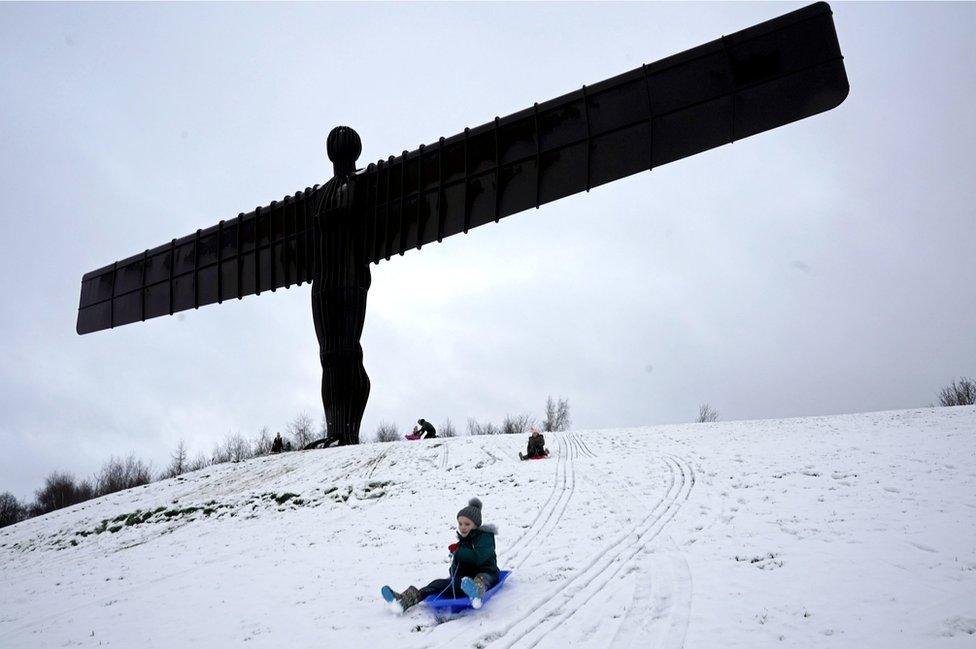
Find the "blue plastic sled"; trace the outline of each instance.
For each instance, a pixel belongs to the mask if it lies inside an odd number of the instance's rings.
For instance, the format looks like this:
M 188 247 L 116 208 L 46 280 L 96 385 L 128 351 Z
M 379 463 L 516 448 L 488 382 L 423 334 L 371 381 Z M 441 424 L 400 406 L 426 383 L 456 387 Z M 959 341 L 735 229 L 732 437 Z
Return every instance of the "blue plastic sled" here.
M 442 598 L 439 596 L 431 596 L 424 600 L 425 604 L 439 613 L 457 613 L 464 610 L 472 608 L 470 599 L 466 597 L 458 598 Z M 511 571 L 504 570 L 499 572 L 499 582 L 486 592 L 482 601 L 487 602 L 502 585 L 511 573 Z

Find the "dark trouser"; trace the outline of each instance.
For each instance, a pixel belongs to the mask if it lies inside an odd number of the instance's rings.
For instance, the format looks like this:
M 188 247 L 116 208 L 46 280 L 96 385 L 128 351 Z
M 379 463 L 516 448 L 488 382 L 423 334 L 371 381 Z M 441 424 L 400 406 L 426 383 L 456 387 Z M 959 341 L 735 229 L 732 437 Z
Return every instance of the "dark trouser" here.
M 442 599 L 456 599 L 468 596 L 461 590 L 460 584 L 463 577 L 456 576 L 453 580 L 449 578 L 439 579 L 434 580 L 419 590 L 419 600 L 423 600 L 430 596 L 435 596 L 440 595 Z M 475 577 L 481 577 L 485 584 L 486 591 L 497 583 L 497 577 L 487 573 L 480 573 Z
M 545 451 L 544 446 L 538 445 L 528 445 L 526 456 L 531 457 L 541 456 L 545 455 Z

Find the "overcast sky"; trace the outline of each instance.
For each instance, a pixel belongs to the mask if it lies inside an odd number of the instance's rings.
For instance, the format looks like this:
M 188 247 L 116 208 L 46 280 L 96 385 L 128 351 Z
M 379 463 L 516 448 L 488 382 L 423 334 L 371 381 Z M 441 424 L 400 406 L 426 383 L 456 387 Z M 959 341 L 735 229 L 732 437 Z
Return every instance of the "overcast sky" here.
M 89 477 L 111 455 L 133 453 L 161 468 L 181 437 L 196 455 L 231 433 L 281 429 L 301 410 L 321 418 L 320 371 L 307 285 L 84 336 L 74 333 L 82 274 L 331 177 L 324 137 L 338 123 L 356 127 L 364 142 L 360 165 L 427 143 L 793 10 L 803 4 L 213 4 L 111 5 L 0 4 L 0 488 L 27 500 L 54 468 Z M 815 415 L 927 406 L 953 377 L 976 375 L 976 245 L 974 241 L 976 4 L 832 4 L 851 87 L 850 97 L 833 111 L 529 211 L 374 267 L 363 343 L 372 389 L 363 424 L 365 438 L 384 420 L 406 432 L 417 418 L 498 421 L 507 413 L 541 414 L 547 395 L 568 397 L 575 427 L 590 429 L 692 421 L 706 402 L 725 420 Z

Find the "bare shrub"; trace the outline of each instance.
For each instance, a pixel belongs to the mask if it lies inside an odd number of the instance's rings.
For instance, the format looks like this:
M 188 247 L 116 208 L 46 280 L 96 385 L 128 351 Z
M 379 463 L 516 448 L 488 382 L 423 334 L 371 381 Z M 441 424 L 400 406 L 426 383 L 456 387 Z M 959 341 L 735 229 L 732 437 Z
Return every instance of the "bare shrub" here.
M 230 462 L 230 458 L 229 454 L 220 441 L 214 446 L 209 463 L 214 465 L 226 463 Z
M 940 405 L 945 407 L 969 405 L 976 405 L 976 381 L 970 378 L 963 377 L 956 381 L 955 380 L 948 386 L 942 389 L 939 397 Z
M 716 410 L 712 409 L 708 404 L 701 404 L 699 410 L 699 414 L 696 420 L 697 423 L 701 423 L 714 422 L 718 420 L 719 414 Z
M 456 429 L 450 418 L 447 418 L 443 424 L 437 429 L 439 437 L 456 437 L 457 433 Z
M 66 472 L 59 472 L 55 471 L 45 478 L 45 485 L 35 493 L 35 501 L 31 508 L 31 515 L 40 515 L 79 503 L 94 498 L 95 492 L 90 483 L 85 481 L 76 484 L 74 476 Z
M 270 434 L 270 429 L 266 426 L 261 429 L 261 430 L 257 438 L 251 444 L 253 456 L 267 455 L 271 453 L 272 447 L 275 439 Z
M 311 416 L 304 412 L 297 415 L 287 426 L 287 431 L 290 436 L 294 448 L 298 449 L 302 449 L 311 442 L 316 439 L 316 431 Z
M 228 462 L 239 462 L 248 459 L 253 456 L 251 445 L 242 435 L 238 433 L 230 434 L 221 442 L 216 445 L 213 452 L 213 463 L 216 464 Z
M 474 436 L 487 435 L 496 435 L 501 433 L 500 429 L 490 422 L 482 424 L 473 418 L 469 418 L 467 423 L 468 429 L 468 435 Z
M 529 427 L 534 425 L 535 421 L 532 417 L 526 414 L 522 414 L 516 416 L 506 415 L 503 421 L 501 429 L 501 434 L 523 434 L 528 432 Z
M 23 520 L 27 517 L 27 508 L 21 504 L 15 496 L 8 492 L 3 492 L 0 496 L 0 528 L 14 524 Z
M 211 465 L 212 464 L 211 459 L 202 453 L 199 453 L 193 460 L 188 463 L 186 472 L 196 471 Z
M 95 478 L 95 493 L 100 496 L 113 493 L 152 482 L 152 473 L 151 466 L 136 458 L 130 454 L 126 459 L 111 457 L 105 464 Z
M 568 403 L 568 399 L 562 398 L 555 400 L 549 395 L 546 403 L 545 418 L 542 424 L 543 431 L 547 432 L 562 431 L 568 430 L 571 424 L 570 411 Z
M 375 437 L 377 442 L 391 442 L 400 440 L 401 438 L 398 427 L 394 423 L 381 422 L 377 428 Z

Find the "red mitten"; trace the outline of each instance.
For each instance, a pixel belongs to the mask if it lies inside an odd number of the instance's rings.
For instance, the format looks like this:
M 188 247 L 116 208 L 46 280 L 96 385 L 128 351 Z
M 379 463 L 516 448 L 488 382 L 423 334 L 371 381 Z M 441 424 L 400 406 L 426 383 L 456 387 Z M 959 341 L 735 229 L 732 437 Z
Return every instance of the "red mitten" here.
M 454 553 L 455 553 L 458 547 L 458 543 L 453 543 L 449 545 L 449 552 L 453 554 Z

